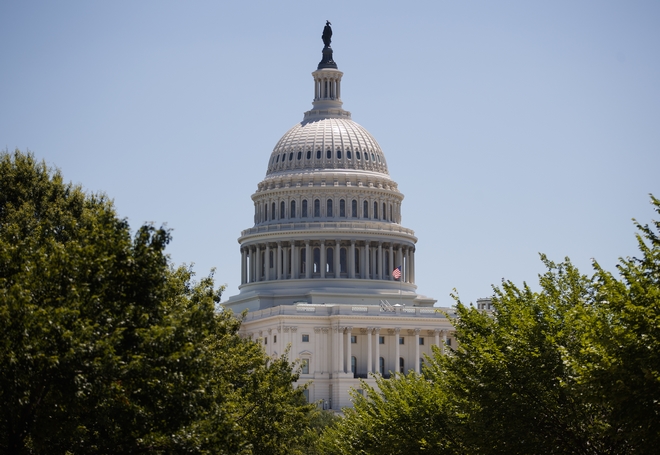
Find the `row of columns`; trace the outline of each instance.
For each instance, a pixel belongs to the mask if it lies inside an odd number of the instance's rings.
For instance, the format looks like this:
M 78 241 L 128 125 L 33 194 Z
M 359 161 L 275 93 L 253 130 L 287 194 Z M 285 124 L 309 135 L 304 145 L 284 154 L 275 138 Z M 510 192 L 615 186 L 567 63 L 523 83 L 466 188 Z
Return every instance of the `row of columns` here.
M 349 326 L 336 326 L 332 328 L 338 345 L 336 352 L 333 352 L 333 371 L 341 373 L 351 373 L 351 360 L 352 356 L 351 339 L 353 327 Z M 379 339 L 381 327 L 367 327 L 367 373 L 372 373 L 379 372 L 380 346 Z M 394 341 L 395 345 L 394 362 L 394 371 L 399 372 L 400 346 L 399 340 L 401 328 L 396 327 L 388 330 L 388 335 L 395 335 Z M 435 337 L 434 341 L 436 346 L 444 353 L 449 330 L 436 328 L 434 332 Z M 420 374 L 420 366 L 419 362 L 420 354 L 420 345 L 419 343 L 421 328 L 415 328 L 413 331 L 415 338 L 415 354 L 414 371 Z M 347 345 L 345 350 L 343 346 L 344 337 Z M 439 343 L 442 337 L 442 344 Z
M 319 200 L 320 205 L 319 218 L 327 218 L 327 198 L 317 197 L 298 197 L 296 198 L 272 199 L 255 203 L 255 224 L 278 220 L 282 220 L 318 218 L 314 216 L 314 201 Z M 361 220 L 366 220 L 400 222 L 400 201 L 392 199 L 376 199 L 372 198 L 362 199 L 357 199 L 357 216 L 353 217 L 352 199 L 345 199 L 341 197 L 331 198 L 333 205 L 331 218 Z M 307 216 L 303 217 L 302 200 L 308 201 Z M 340 205 L 342 200 L 346 201 L 344 216 L 340 216 Z M 373 206 L 374 202 L 378 203 L 379 216 L 374 218 Z M 368 201 L 368 210 L 367 214 L 372 216 L 365 216 L 364 205 L 364 200 Z M 281 202 L 285 202 L 285 213 L 282 217 L 281 208 Z M 295 201 L 295 213 L 291 213 L 291 201 Z M 388 209 L 386 213 L 381 213 L 383 202 Z M 273 204 L 275 204 L 275 211 L 273 214 Z
M 315 100 L 324 99 L 341 99 L 340 93 L 341 89 L 340 90 L 341 75 L 335 75 L 330 77 L 315 77 Z
M 277 241 L 273 264 L 270 259 L 271 253 L 271 243 L 251 245 L 241 247 L 241 284 L 263 281 L 307 278 L 312 278 L 313 272 L 313 248 L 318 246 L 309 240 L 300 245 L 288 242 L 287 246 Z M 400 281 L 408 283 L 415 283 L 414 247 L 400 245 L 395 249 L 393 244 L 389 244 L 389 248 L 383 246 L 383 242 L 378 242 L 377 247 L 370 247 L 370 242 L 365 242 L 364 246 L 356 247 L 356 240 L 351 240 L 346 255 L 347 268 L 346 277 L 353 279 L 357 277 L 365 279 L 389 280 L 394 281 L 391 271 L 398 266 L 402 266 L 402 274 Z M 320 240 L 319 276 L 326 279 L 327 253 L 326 246 L 332 246 L 334 256 L 332 277 L 341 278 L 341 240 L 328 241 Z M 305 263 L 304 278 L 301 274 L 300 250 L 304 245 L 305 251 Z M 384 253 L 389 255 L 388 265 L 389 270 L 385 269 Z M 360 260 L 356 261 L 356 248 L 360 248 Z M 356 270 L 356 265 L 360 265 L 360 271 Z M 271 269 L 275 269 L 272 277 Z M 262 267 L 264 271 L 262 276 Z

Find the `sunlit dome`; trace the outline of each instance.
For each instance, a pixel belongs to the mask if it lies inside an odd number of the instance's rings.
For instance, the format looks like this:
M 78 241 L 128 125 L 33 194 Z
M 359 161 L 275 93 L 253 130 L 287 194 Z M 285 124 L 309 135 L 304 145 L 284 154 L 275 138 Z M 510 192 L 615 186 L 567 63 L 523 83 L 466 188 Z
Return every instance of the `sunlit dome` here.
M 355 169 L 388 174 L 386 160 L 380 147 L 372 135 L 362 126 L 350 119 L 350 114 L 345 111 L 341 111 L 347 115 L 341 117 L 321 118 L 315 118 L 298 123 L 293 127 L 279 140 L 270 157 L 267 175 L 292 170 L 317 169 Z

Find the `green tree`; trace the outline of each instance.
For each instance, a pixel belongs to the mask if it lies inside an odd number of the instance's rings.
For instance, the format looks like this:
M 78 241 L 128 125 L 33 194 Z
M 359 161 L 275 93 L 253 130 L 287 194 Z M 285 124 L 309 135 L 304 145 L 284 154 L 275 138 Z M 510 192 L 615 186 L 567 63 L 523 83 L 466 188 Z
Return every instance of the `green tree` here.
M 222 289 L 215 289 L 212 276 L 194 283 L 192 269 L 172 268 L 164 251 L 171 237 L 168 231 L 147 225 L 139 227 L 132 237 L 126 220 L 118 218 L 111 202 L 103 195 L 87 195 L 80 187 L 65 183 L 59 171 L 52 171 L 32 157 L 18 152 L 0 154 L 0 366 L 0 453 L 286 453 L 286 446 L 299 440 L 298 433 L 306 428 L 311 407 L 303 402 L 302 390 L 291 387 L 297 375 L 285 357 L 271 362 L 257 343 L 237 336 L 241 321 L 228 312 L 216 311 Z

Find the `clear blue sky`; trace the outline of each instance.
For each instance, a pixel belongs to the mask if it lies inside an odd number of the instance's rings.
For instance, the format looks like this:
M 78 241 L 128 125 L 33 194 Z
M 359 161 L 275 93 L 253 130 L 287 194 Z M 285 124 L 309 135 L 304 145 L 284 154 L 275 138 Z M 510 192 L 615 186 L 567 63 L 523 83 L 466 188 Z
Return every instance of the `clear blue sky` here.
M 377 138 L 386 156 L 391 175 L 405 195 L 402 222 L 419 236 L 416 272 L 420 292 L 450 306 L 454 286 L 466 302 L 488 294 L 502 278 L 535 283 L 543 268 L 537 253 L 543 252 L 556 261 L 568 256 L 587 274 L 592 257 L 611 270 L 619 257 L 637 253 L 632 216 L 646 223 L 654 217 L 647 193 L 660 194 L 660 2 L 654 1 L 482 1 L 362 1 L 311 2 L 23 1 L 5 0 L 0 5 L 0 148 L 28 150 L 92 192 L 106 192 L 134 228 L 144 222 L 167 223 L 175 236 L 169 250 L 174 263 L 192 263 L 201 277 L 215 266 L 217 282 L 228 284 L 227 296 L 238 292 L 240 256 L 236 237 L 253 222 L 252 194 L 265 174 L 268 157 L 279 138 L 311 107 L 313 88 L 311 74 L 321 57 L 321 33 L 326 18 L 333 22 L 335 59 L 344 74 L 342 93 L 345 108 Z

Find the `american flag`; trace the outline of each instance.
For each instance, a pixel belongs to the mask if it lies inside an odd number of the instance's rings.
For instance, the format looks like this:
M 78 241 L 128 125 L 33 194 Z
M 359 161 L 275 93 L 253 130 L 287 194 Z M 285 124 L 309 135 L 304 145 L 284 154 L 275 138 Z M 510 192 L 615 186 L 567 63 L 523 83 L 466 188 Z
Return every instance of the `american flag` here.
M 395 278 L 393 279 L 399 280 L 401 276 L 401 266 L 399 266 L 393 270 L 392 275 Z

